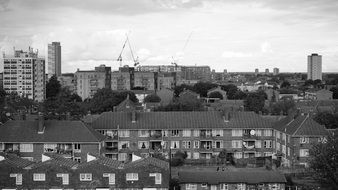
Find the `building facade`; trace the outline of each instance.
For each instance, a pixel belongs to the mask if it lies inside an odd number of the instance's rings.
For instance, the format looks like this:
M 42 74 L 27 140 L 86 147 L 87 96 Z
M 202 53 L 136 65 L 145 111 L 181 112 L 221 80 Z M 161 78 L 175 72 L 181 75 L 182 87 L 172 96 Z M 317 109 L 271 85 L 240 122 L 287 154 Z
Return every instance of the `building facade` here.
M 76 93 L 76 86 L 75 75 L 72 73 L 65 73 L 67 74 L 63 74 L 57 78 L 60 83 L 60 84 L 62 88 L 66 88 L 72 93 Z
M 182 81 L 210 81 L 211 79 L 211 70 L 209 66 L 181 66 L 181 72 L 179 73 L 181 77 Z
M 29 47 L 29 51 L 25 52 L 21 50 L 14 50 L 14 55 L 4 55 L 3 62 L 4 67 L 3 80 L 3 88 L 7 93 L 16 92 L 18 95 L 23 96 L 36 101 L 41 102 L 45 99 L 45 60 L 38 57 L 38 52 L 34 52 L 32 48 Z
M 316 79 L 322 80 L 322 56 L 317 54 L 312 54 L 308 56 L 308 60 L 307 75 L 307 79 L 310 80 L 318 80 Z
M 273 71 L 273 75 L 275 76 L 279 74 L 279 68 L 274 68 Z
M 61 47 L 60 42 L 53 42 L 50 44 L 48 44 L 48 78 L 52 77 L 54 75 L 57 77 L 61 76 Z

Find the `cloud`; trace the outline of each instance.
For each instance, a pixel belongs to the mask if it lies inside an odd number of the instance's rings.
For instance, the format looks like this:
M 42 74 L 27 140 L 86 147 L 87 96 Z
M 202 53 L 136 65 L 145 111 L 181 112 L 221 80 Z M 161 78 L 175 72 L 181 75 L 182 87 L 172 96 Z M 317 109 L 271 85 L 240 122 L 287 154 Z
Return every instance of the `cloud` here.
M 263 42 L 261 45 L 261 52 L 264 53 L 272 53 L 273 52 L 272 49 L 271 44 L 268 42 Z
M 9 3 L 9 0 L 0 0 L 0 12 L 8 10 L 7 8 Z
M 222 53 L 222 57 L 227 58 L 243 58 L 251 57 L 255 56 L 251 53 L 237 52 L 230 51 L 226 51 Z

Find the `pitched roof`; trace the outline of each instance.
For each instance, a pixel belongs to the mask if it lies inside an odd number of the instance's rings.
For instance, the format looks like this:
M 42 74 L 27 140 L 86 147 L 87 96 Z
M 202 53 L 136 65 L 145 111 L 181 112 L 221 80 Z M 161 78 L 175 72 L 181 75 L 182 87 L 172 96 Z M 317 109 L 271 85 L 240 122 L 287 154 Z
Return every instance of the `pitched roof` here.
M 79 163 L 75 161 L 71 160 L 73 159 L 66 158 L 61 155 L 54 153 L 44 153 L 44 155 L 49 157 L 50 159 L 46 161 L 42 162 L 39 162 L 34 164 L 29 167 L 32 168 L 37 168 L 42 166 L 49 165 L 53 164 L 57 166 L 64 166 L 70 168 L 77 166 Z
M 98 114 L 87 114 L 89 115 L 85 115 L 81 120 L 85 123 L 91 123 L 95 120 L 101 115 Z
M 114 108 L 117 111 L 135 110 L 135 106 L 136 107 L 134 102 L 130 100 L 129 94 L 128 94 L 125 100 L 124 100 L 118 105 Z
M 198 129 L 225 128 L 272 128 L 272 122 L 266 120 L 259 115 L 253 112 L 234 112 L 230 114 L 230 121 L 225 123 L 222 112 L 212 111 L 209 112 L 201 111 L 198 112 L 136 112 L 136 122 L 132 124 L 132 113 L 120 112 L 106 112 L 102 113 L 100 117 L 91 124 L 94 129 L 189 129 L 200 128 Z
M 316 122 L 307 114 L 308 115 L 300 115 L 291 117 L 289 116 L 281 120 L 274 125 L 274 128 L 278 130 L 294 136 L 323 136 L 328 135 L 328 133 L 324 126 Z
M 114 160 L 110 158 L 95 154 L 89 153 L 89 155 L 90 155 L 96 158 L 97 159 L 88 162 L 84 162 L 79 165 L 78 168 L 85 168 L 85 167 L 97 164 L 99 164 L 107 166 L 111 168 L 117 169 L 123 166 L 123 163 L 119 162 L 121 161 Z
M 124 165 L 124 166 L 125 169 L 129 168 L 133 168 L 139 166 L 147 166 L 151 165 L 157 167 L 159 167 L 165 169 L 169 169 L 169 163 L 167 162 L 166 161 L 151 157 L 146 157 L 148 158 L 142 158 L 139 160 L 135 160 L 137 161 L 130 162 Z
M 96 142 L 100 142 L 105 138 L 103 136 L 81 122 L 79 121 L 68 121 L 48 120 L 44 121 L 45 130 L 43 134 L 38 134 L 38 121 L 22 121 L 17 120 L 13 121 L 7 121 L 4 125 L 0 126 L 0 142 L 52 142 L 56 143 L 61 142 L 79 142 L 83 143 Z
M 2 161 L 0 161 L 1 162 L 6 162 L 16 167 L 23 168 L 33 164 L 35 162 L 30 161 L 26 159 L 21 158 L 14 154 L 12 154 L 0 153 L 0 156 L 2 156 L 6 159 Z
M 180 183 L 206 183 L 210 184 L 231 183 L 246 183 L 250 184 L 271 183 L 286 183 L 285 176 L 275 171 L 260 171 L 254 170 L 256 171 L 187 171 L 179 172 L 179 179 Z

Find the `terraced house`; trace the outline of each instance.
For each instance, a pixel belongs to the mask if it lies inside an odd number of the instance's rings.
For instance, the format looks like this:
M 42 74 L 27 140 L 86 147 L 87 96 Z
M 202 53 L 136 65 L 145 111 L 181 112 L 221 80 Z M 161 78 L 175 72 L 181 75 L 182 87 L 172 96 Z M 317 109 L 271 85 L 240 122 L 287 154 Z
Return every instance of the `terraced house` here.
M 258 115 L 252 112 L 136 112 L 132 110 L 128 112 L 105 112 L 90 124 L 94 129 L 107 137 L 101 153 L 108 157 L 122 161 L 128 160 L 133 152 L 144 156 L 148 156 L 158 152 L 168 155 L 170 147 L 173 155 L 178 149 L 187 152 L 187 159 L 209 159 L 214 155 L 216 155 L 224 149 L 236 158 L 245 158 L 263 156 L 271 156 L 274 151 L 274 131 L 272 123 L 262 118 Z
M 33 161 L 41 161 L 41 154 L 46 153 L 57 153 L 62 155 L 67 158 L 70 158 L 79 162 L 84 161 L 88 152 L 99 154 L 104 137 L 80 121 L 71 121 L 47 120 L 45 121 L 40 115 L 39 120 L 32 121 L 18 120 L 9 121 L 0 126 L 0 151 L 8 153 L 14 153 L 23 158 Z

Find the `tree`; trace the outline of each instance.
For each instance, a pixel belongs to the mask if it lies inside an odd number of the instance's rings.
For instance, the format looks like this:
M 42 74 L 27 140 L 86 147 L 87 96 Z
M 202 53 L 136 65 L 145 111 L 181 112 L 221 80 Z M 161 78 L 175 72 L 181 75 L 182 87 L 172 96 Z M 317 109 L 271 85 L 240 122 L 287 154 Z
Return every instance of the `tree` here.
M 171 165 L 174 166 L 179 166 L 183 165 L 185 160 L 187 156 L 187 153 L 185 152 L 183 152 L 179 150 L 177 151 L 176 151 L 172 159 L 171 160 Z M 170 154 L 169 156 L 171 156 Z
M 267 100 L 267 96 L 265 92 L 263 91 L 257 91 L 259 92 L 255 92 L 249 93 L 244 102 L 244 106 L 245 106 L 247 110 L 256 112 L 257 114 L 259 111 L 263 111 L 263 110 L 265 103 L 266 98 Z
M 284 99 L 275 103 L 271 106 L 271 113 L 274 115 L 278 115 L 282 112 L 285 116 L 290 110 L 294 110 L 296 106 L 294 101 L 289 99 Z
M 328 129 L 337 129 L 338 127 L 338 114 L 333 114 L 326 112 L 319 112 L 314 118 L 315 121 L 322 125 L 326 125 L 324 126 Z
M 231 100 L 236 99 L 244 99 L 246 97 L 246 93 L 243 92 L 234 85 L 233 84 L 229 84 L 227 85 L 223 85 L 222 84 L 221 89 L 227 92 L 227 98 Z
M 222 100 L 223 98 L 223 96 L 220 92 L 216 91 L 215 92 L 211 92 L 208 96 L 210 98 L 218 98 Z
M 219 85 L 208 82 L 200 82 L 196 83 L 193 87 L 193 91 L 199 94 L 200 94 L 201 97 L 207 97 L 208 90 L 209 90 L 218 86 Z
M 314 84 L 314 81 L 310 79 L 308 80 L 306 80 L 304 84 L 304 86 L 309 86 Z
M 329 90 L 333 92 L 333 99 L 338 99 L 338 87 L 334 87 Z
M 323 184 L 330 184 L 334 190 L 338 188 L 338 137 L 337 135 L 335 136 L 329 136 L 326 143 L 318 143 L 312 146 L 310 150 L 310 166 L 314 171 L 314 177 L 318 180 Z
M 154 94 L 150 94 L 146 96 L 144 100 L 144 102 L 149 102 L 156 103 L 161 101 L 161 99 L 158 95 Z
M 59 81 L 58 81 L 56 76 L 54 74 L 49 80 L 46 85 L 46 98 L 55 97 L 56 97 L 58 93 L 59 93 L 61 89 L 61 85 Z
M 179 94 L 185 89 L 193 90 L 193 87 L 189 85 L 184 84 L 174 87 L 174 93 L 175 97 L 179 97 Z
M 288 88 L 292 85 L 287 81 L 283 81 L 280 87 L 281 88 Z

